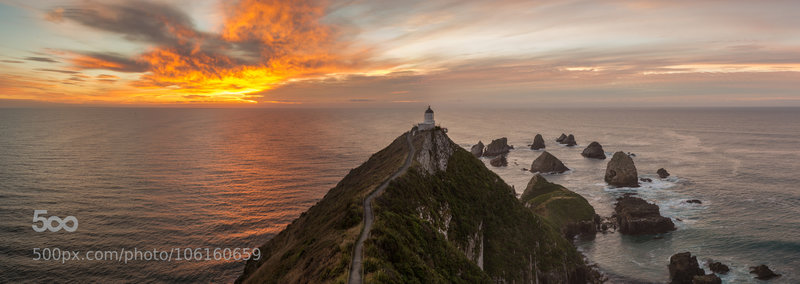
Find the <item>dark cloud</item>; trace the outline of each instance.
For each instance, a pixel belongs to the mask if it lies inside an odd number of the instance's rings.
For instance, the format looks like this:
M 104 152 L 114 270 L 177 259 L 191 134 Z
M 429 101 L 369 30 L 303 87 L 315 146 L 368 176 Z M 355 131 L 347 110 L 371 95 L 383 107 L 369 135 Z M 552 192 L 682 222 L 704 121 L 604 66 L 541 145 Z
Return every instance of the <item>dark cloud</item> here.
M 48 57 L 27 57 L 23 60 L 42 62 L 51 63 L 58 63 L 59 61 L 53 59 Z
M 111 83 L 115 82 L 120 78 L 117 76 L 105 74 L 101 74 L 96 76 L 96 80 L 102 82 Z
M 23 61 L 11 60 L 0 60 L 0 62 L 8 63 L 12 63 L 16 64 L 20 63 L 24 63 Z
M 83 69 L 101 69 L 122 72 L 144 72 L 148 70 L 149 66 L 146 62 L 139 61 L 130 59 L 122 55 L 115 53 L 89 52 L 84 52 L 82 53 L 75 53 L 73 57 L 70 60 L 74 66 Z
M 132 1 L 112 4 L 90 2 L 80 5 L 57 8 L 51 12 L 54 18 L 72 21 L 94 29 L 121 35 L 129 41 L 149 43 L 169 50 L 174 54 L 184 57 L 190 57 L 199 55 L 216 58 L 214 62 L 229 63 L 237 65 L 258 63 L 262 58 L 262 52 L 270 48 L 255 40 L 246 40 L 231 42 L 222 39 L 220 35 L 204 32 L 197 30 L 190 16 L 176 7 L 165 3 L 156 3 L 144 1 Z M 224 68 L 231 67 L 222 65 L 218 67 Z M 228 60 L 221 60 L 224 56 Z
M 78 74 L 81 72 L 69 70 L 50 69 L 45 68 L 34 69 L 40 71 L 53 72 L 67 74 Z
M 87 2 L 83 5 L 58 8 L 49 13 L 59 15 L 53 18 L 71 20 L 85 26 L 122 35 L 130 40 L 164 44 L 175 44 L 183 37 L 188 37 L 196 33 L 190 17 L 183 12 L 167 4 L 155 3 L 140 1 L 127 1 L 129 2 L 111 4 L 91 2 Z

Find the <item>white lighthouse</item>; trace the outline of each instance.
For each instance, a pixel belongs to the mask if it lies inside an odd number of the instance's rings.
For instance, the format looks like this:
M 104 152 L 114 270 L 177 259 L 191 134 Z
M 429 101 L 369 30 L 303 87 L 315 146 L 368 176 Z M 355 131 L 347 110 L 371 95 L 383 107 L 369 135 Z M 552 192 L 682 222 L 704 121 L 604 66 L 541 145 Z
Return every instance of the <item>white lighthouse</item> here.
M 435 125 L 434 116 L 434 111 L 428 105 L 428 109 L 425 112 L 424 116 L 424 120 L 422 123 L 418 124 L 418 129 L 421 131 L 433 129 Z

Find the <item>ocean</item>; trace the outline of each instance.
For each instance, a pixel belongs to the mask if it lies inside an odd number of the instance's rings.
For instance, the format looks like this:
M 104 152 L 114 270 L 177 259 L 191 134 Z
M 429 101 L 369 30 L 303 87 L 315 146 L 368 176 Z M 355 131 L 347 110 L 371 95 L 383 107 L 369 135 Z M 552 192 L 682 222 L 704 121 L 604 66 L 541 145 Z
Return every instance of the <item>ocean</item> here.
M 0 282 L 231 282 L 243 271 L 243 260 L 133 260 L 33 260 L 45 248 L 73 252 L 139 250 L 254 248 L 265 242 L 325 195 L 344 175 L 422 119 L 424 107 L 395 109 L 224 109 L 88 108 L 0 108 Z M 544 136 L 548 151 L 563 161 L 572 171 L 545 177 L 586 197 L 602 217 L 612 214 L 614 199 L 629 191 L 661 206 L 661 214 L 674 219 L 679 229 L 660 238 L 623 236 L 617 233 L 600 234 L 593 240 L 577 240 L 577 247 L 615 282 L 668 282 L 667 263 L 673 253 L 689 251 L 702 263 L 709 258 L 730 265 L 732 272 L 722 277 L 725 283 L 755 283 L 747 268 L 764 263 L 783 276 L 768 283 L 800 283 L 800 130 L 800 108 L 519 109 L 451 109 L 434 106 L 436 122 L 447 129 L 451 139 L 467 149 L 473 144 L 506 136 L 515 147 L 508 156 L 509 167 L 490 167 L 521 194 L 532 174 L 524 170 L 540 153 L 526 147 L 538 132 Z M 593 140 L 601 143 L 608 154 L 618 151 L 632 152 L 640 176 L 655 179 L 639 188 L 610 188 L 602 181 L 607 161 L 584 159 L 579 152 Z M 73 216 L 79 221 L 76 231 L 36 232 L 31 228 L 35 210 L 48 210 L 47 216 Z M 558 145 L 553 140 L 562 133 L 574 134 L 579 145 L 571 148 Z M 673 175 L 665 180 L 656 179 L 656 169 L 664 167 Z M 686 199 L 700 199 L 703 204 L 688 204 Z

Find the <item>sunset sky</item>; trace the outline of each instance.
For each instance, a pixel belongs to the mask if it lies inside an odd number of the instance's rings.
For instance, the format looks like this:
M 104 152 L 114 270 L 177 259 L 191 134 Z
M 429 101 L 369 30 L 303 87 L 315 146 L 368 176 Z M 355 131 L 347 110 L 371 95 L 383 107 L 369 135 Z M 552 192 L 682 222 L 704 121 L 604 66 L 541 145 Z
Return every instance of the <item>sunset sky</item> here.
M 800 1 L 436 1 L 276 1 L 164 0 L 142 1 L 0 1 L 0 104 L 24 101 L 91 105 L 286 106 L 365 106 L 419 104 L 501 106 L 800 106 Z

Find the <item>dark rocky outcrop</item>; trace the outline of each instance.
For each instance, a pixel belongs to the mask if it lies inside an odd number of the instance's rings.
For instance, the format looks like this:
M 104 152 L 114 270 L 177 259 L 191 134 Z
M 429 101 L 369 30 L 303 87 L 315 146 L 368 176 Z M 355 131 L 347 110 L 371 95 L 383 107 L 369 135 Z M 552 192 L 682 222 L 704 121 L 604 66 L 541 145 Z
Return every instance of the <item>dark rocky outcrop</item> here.
M 604 150 L 602 147 L 602 145 L 595 141 L 593 141 L 585 148 L 581 154 L 584 157 L 588 158 L 601 159 L 605 159 L 606 157 Z
M 597 231 L 605 233 L 610 232 L 615 232 L 617 229 L 617 223 L 616 217 L 612 216 L 613 217 L 600 217 L 597 221 Z
M 507 137 L 502 138 L 493 140 L 485 149 L 483 156 L 488 157 L 493 157 L 509 153 L 510 149 L 513 149 L 513 147 L 507 144 Z
M 485 147 L 481 140 L 480 142 L 479 140 L 478 144 L 473 145 L 471 148 L 470 152 L 476 157 L 480 157 L 483 155 L 484 147 Z
M 702 204 L 702 202 L 700 200 L 696 199 L 689 199 L 691 200 L 686 200 L 687 203 Z
M 668 266 L 671 284 L 691 284 L 695 276 L 705 276 L 705 271 L 699 267 L 696 257 L 692 256 L 690 252 L 685 252 L 683 253 L 677 253 L 670 257 L 670 261 Z
M 762 280 L 768 280 L 782 275 L 774 273 L 769 267 L 763 264 L 758 266 L 752 267 L 750 267 L 751 271 L 749 272 L 752 274 L 756 274 L 756 278 Z
M 657 205 L 649 203 L 640 198 L 627 195 L 617 199 L 615 207 L 615 213 L 618 223 L 619 231 L 624 234 L 634 235 L 647 234 L 656 234 L 665 233 L 676 229 L 671 219 L 661 216 Z
M 649 178 L 640 178 L 639 180 L 642 182 L 652 182 L 653 180 Z
M 565 172 L 569 170 L 560 160 L 548 152 L 544 150 L 533 162 L 531 166 L 530 171 L 536 173 L 561 173 Z
M 712 272 L 716 273 L 725 274 L 729 272 L 730 270 L 728 266 L 720 262 L 709 262 L 709 267 Z
M 502 156 L 499 156 L 490 160 L 490 165 L 494 166 L 495 167 L 504 167 L 508 165 L 507 159 L 505 155 L 500 155 Z
M 536 174 L 531 179 L 527 185 L 525 190 L 521 196 L 520 201 L 536 213 L 548 219 L 560 228 L 565 237 L 571 238 L 577 235 L 592 237 L 596 232 L 597 225 L 600 220 L 594 209 L 585 198 L 578 194 L 569 190 L 561 185 L 549 182 L 543 176 Z
M 578 145 L 573 134 L 569 134 L 561 143 L 565 145 L 570 147 Z
M 558 137 L 555 141 L 559 143 L 561 143 L 567 138 L 566 134 L 562 133 L 561 136 Z
M 534 139 L 533 143 L 529 147 L 533 150 L 540 150 L 545 148 L 545 143 L 543 138 L 541 134 L 537 134 Z
M 669 177 L 671 175 L 663 168 L 661 168 L 657 170 L 657 175 L 662 179 Z
M 694 276 L 691 283 L 694 284 L 721 284 L 722 282 L 720 278 L 717 275 L 713 274 L 707 274 L 709 275 L 698 276 Z
M 610 185 L 622 187 L 638 187 L 638 174 L 632 158 L 621 151 L 615 153 L 609 162 L 608 162 L 604 180 Z

